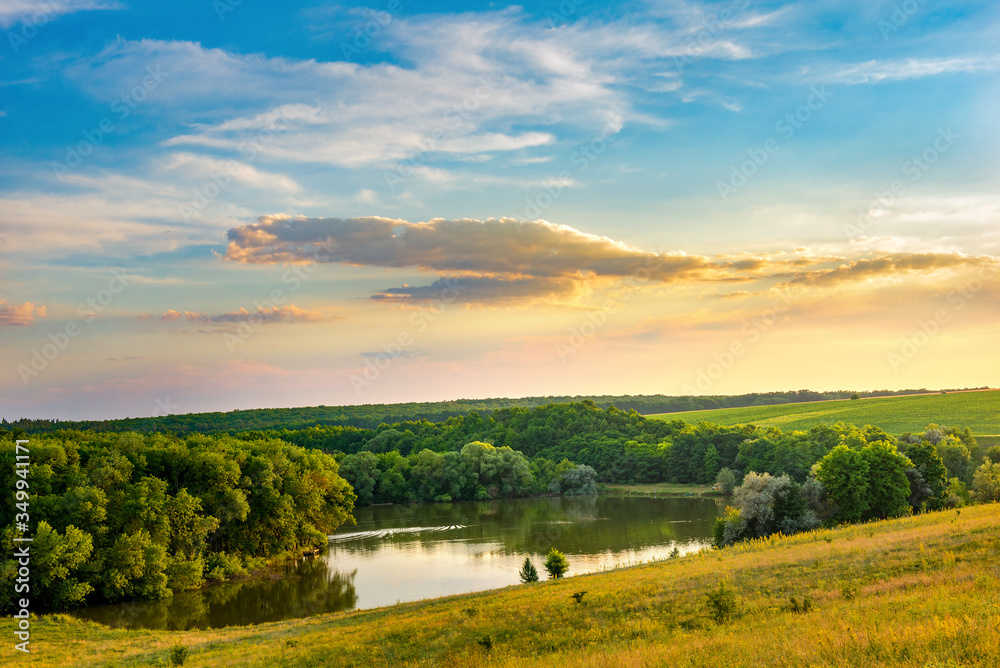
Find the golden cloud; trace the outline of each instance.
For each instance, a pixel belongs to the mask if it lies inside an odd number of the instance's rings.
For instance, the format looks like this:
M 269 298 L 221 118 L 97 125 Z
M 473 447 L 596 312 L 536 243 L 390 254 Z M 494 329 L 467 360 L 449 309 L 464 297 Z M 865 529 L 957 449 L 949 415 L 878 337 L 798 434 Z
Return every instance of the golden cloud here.
M 742 283 L 767 280 L 818 287 L 888 276 L 905 275 L 996 263 L 996 258 L 944 253 L 907 253 L 865 258 L 820 257 L 779 251 L 706 257 L 678 252 L 651 252 L 611 239 L 542 220 L 522 221 L 511 219 L 433 219 L 422 223 L 382 217 L 339 218 L 313 218 L 272 215 L 228 231 L 227 261 L 257 264 L 296 263 L 326 263 L 389 268 L 413 268 L 441 275 L 437 280 L 426 286 L 387 287 L 371 298 L 391 302 L 428 302 L 450 293 L 449 301 L 490 304 L 566 299 L 587 285 L 619 280 L 635 284 Z

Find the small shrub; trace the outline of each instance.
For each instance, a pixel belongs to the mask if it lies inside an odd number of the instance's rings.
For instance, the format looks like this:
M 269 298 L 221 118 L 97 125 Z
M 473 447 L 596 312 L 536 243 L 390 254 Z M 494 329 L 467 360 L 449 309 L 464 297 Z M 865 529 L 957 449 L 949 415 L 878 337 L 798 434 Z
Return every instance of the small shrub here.
M 477 641 L 480 646 L 483 647 L 488 654 L 492 649 L 494 641 L 491 635 L 487 634 L 481 638 Z
M 171 665 L 179 666 L 183 665 L 189 654 L 189 650 L 182 645 L 178 644 L 171 648 L 170 653 L 170 659 Z
M 561 578 L 569 568 L 569 563 L 564 554 L 553 547 L 547 554 L 543 565 L 551 579 Z
M 731 620 L 736 616 L 737 610 L 737 599 L 734 591 L 729 587 L 724 582 L 720 581 L 717 589 L 710 590 L 706 595 L 709 612 L 712 617 L 718 624 L 722 624 Z
M 537 570 L 527 556 L 519 573 L 520 582 L 524 583 L 537 582 L 539 578 Z
M 811 599 L 809 597 L 805 597 L 800 601 L 794 597 L 790 597 L 790 611 L 794 613 L 805 613 L 810 611 L 812 607 Z
M 576 603 L 579 604 L 581 603 L 587 591 L 579 591 L 581 592 L 576 592 L 571 595 L 571 598 L 575 599 Z

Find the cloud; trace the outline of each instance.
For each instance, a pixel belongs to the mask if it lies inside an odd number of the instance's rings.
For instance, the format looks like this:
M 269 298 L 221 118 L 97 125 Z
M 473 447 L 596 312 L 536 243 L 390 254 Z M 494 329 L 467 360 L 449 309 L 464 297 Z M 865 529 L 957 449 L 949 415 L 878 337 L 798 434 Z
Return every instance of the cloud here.
M 265 324 L 303 322 L 316 322 L 330 319 L 317 310 L 302 309 L 293 304 L 287 306 L 257 307 L 256 311 L 251 312 L 244 308 L 234 311 L 211 316 L 205 313 L 187 311 L 167 310 L 160 318 L 165 321 L 173 321 L 183 319 L 194 322 L 223 323 L 238 323 Z
M 20 21 L 25 21 L 34 26 L 42 26 L 59 16 L 82 11 L 124 9 L 125 7 L 117 2 L 97 0 L 4 0 L 0 5 L 0 27 L 7 28 Z
M 0 325 L 19 326 L 26 326 L 34 324 L 36 317 L 44 317 L 46 314 L 46 305 L 37 306 L 31 302 L 27 302 L 20 304 L 13 304 L 7 305 L 6 300 L 0 300 Z
M 623 277 L 645 269 L 654 277 L 665 281 L 703 273 L 718 268 L 707 258 L 682 254 L 658 254 L 640 250 L 606 237 L 585 233 L 570 227 L 541 220 L 524 222 L 511 219 L 436 219 L 418 223 L 379 217 L 351 218 L 291 218 L 279 215 L 261 217 L 259 222 L 230 230 L 226 259 L 236 262 L 262 264 L 317 261 L 391 268 L 415 267 L 426 270 L 509 277 L 557 277 L 576 276 Z
M 861 63 L 829 66 L 825 73 L 814 71 L 804 73 L 804 77 L 811 81 L 821 80 L 826 83 L 859 84 L 906 80 L 947 74 L 993 72 L 1000 70 L 1000 57 L 975 57 L 927 58 L 910 58 L 903 60 L 891 60 L 883 61 L 873 60 Z
M 785 284 L 816 287 L 997 264 L 993 256 L 967 256 L 956 252 L 893 253 L 857 258 L 777 252 L 743 253 L 706 257 L 677 252 L 649 252 L 609 238 L 541 220 L 521 221 L 510 219 L 433 219 L 424 223 L 379 217 L 351 218 L 311 218 L 276 215 L 261 217 L 258 222 L 231 229 L 225 259 L 238 263 L 263 264 L 316 262 L 398 269 L 411 268 L 445 275 L 428 285 L 391 287 L 373 294 L 373 300 L 396 303 L 437 301 L 496 305 L 537 300 L 555 301 L 573 298 L 596 286 L 713 283 L 781 282 Z
M 831 286 L 848 282 L 855 282 L 895 276 L 932 273 L 938 270 L 983 267 L 998 267 L 998 259 L 988 256 L 969 256 L 958 253 L 898 253 L 869 259 L 860 259 L 829 268 L 818 269 L 800 273 L 791 277 L 788 282 L 790 285 Z
M 469 304 L 479 304 L 486 303 L 496 306 L 534 301 L 550 301 L 569 298 L 581 288 L 579 281 L 563 277 L 545 277 L 503 278 L 462 276 L 453 278 L 441 278 L 426 286 L 408 286 L 389 288 L 370 296 L 372 300 L 400 303 L 417 302 L 429 302 Z

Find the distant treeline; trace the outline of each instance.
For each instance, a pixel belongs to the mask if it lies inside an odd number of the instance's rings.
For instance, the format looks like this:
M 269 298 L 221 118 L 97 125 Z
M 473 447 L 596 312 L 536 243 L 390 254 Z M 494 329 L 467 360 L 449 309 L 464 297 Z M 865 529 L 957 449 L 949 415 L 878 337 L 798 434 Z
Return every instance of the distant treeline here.
M 689 396 L 646 395 L 558 396 L 445 401 L 440 402 L 236 410 L 228 412 L 198 413 L 98 421 L 67 421 L 36 419 L 20 419 L 10 423 L 0 421 L 0 428 L 18 428 L 27 433 L 46 433 L 58 429 L 72 429 L 117 432 L 133 431 L 143 433 L 163 432 L 176 434 L 237 432 L 248 430 L 277 429 L 300 429 L 313 426 L 340 425 L 371 429 L 383 424 L 416 420 L 439 422 L 477 412 L 483 415 L 504 408 L 530 408 L 552 403 L 568 403 L 588 400 L 602 408 L 616 407 L 625 411 L 635 411 L 643 415 L 701 410 L 786 404 L 851 398 L 855 394 L 862 398 L 919 394 L 931 392 L 922 388 L 896 391 L 880 390 L 865 392 L 843 391 L 819 392 L 808 390 L 737 395 Z
M 470 442 L 484 442 L 524 457 L 536 481 L 536 490 L 552 477 L 552 467 L 563 460 L 593 468 L 600 483 L 714 483 L 720 469 L 729 468 L 740 478 L 749 471 L 789 476 L 804 483 L 813 465 L 839 445 L 865 443 L 880 440 L 898 444 L 902 451 L 912 442 L 933 441 L 948 469 L 948 475 L 969 484 L 974 470 L 986 455 L 999 455 L 980 446 L 968 429 L 932 425 L 922 434 L 891 435 L 871 425 L 863 428 L 840 424 L 812 428 L 808 431 L 784 432 L 777 428 L 750 425 L 722 426 L 711 424 L 690 425 L 680 420 L 647 419 L 635 411 L 599 408 L 592 400 L 569 404 L 552 404 L 531 408 L 500 409 L 485 417 L 476 412 L 439 423 L 423 420 L 384 424 L 373 430 L 346 426 L 325 426 L 296 430 L 248 431 L 240 438 L 273 438 L 335 454 L 342 463 L 342 473 L 349 478 L 362 452 L 377 456 L 380 475 L 392 470 L 406 481 L 386 488 L 404 489 L 401 495 L 379 494 L 381 480 L 374 487 L 373 502 L 429 499 L 434 496 L 416 491 L 419 486 L 409 482 L 424 451 L 456 455 Z M 366 468 L 371 471 L 376 458 L 367 458 Z

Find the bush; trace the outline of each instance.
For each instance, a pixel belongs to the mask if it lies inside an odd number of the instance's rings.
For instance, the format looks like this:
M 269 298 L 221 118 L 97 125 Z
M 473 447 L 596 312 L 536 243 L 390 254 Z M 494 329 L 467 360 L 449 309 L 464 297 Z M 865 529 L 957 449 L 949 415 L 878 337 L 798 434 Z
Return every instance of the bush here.
M 561 578 L 569 569 L 569 563 L 564 554 L 553 547 L 547 554 L 543 566 L 549 575 L 550 579 L 554 579 Z
M 579 465 L 560 474 L 549 484 L 549 492 L 567 495 L 593 495 L 597 493 L 596 482 L 597 474 L 595 469 L 586 465 Z
M 170 649 L 170 661 L 172 665 L 178 666 L 183 665 L 189 654 L 189 650 L 185 647 L 179 644 L 178 644 Z
M 978 500 L 982 502 L 993 502 L 1000 501 L 1000 463 L 993 463 L 990 458 L 985 458 L 982 465 L 975 472 L 973 478 L 973 487 L 976 493 Z
M 722 624 L 731 620 L 737 615 L 738 606 L 735 592 L 729 587 L 724 582 L 720 581 L 717 589 L 711 590 L 706 594 L 707 602 L 707 606 L 710 614 L 717 624 Z

